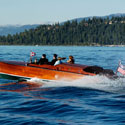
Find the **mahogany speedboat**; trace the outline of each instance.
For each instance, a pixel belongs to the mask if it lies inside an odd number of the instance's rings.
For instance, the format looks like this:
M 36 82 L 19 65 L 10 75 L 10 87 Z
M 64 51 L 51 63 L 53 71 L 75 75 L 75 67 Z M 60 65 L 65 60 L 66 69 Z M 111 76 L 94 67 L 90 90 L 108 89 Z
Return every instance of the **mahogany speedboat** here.
M 0 61 L 0 77 L 4 78 L 15 79 L 19 79 L 17 80 L 23 79 L 27 79 L 36 78 L 46 80 L 67 80 L 69 81 L 79 79 L 87 75 L 92 76 L 96 76 L 94 75 L 101 74 L 106 75 L 106 74 L 110 75 L 114 75 L 114 72 L 111 70 L 101 68 L 103 67 L 95 66 L 89 66 L 85 65 L 73 64 L 63 63 L 55 66 L 47 64 L 40 65 L 36 64 L 27 63 L 25 62 L 7 61 Z

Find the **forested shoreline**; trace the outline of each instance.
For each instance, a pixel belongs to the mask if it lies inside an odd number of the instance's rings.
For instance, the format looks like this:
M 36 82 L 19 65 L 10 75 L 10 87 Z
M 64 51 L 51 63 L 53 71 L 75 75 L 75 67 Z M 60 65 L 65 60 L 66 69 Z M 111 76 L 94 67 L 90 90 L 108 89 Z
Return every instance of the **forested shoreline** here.
M 8 34 L 8 36 L 0 36 L 0 45 L 84 45 L 125 45 L 125 17 L 112 17 L 111 19 L 107 18 L 100 18 L 94 17 L 87 20 L 85 20 L 85 19 L 78 23 L 76 20 L 72 21 L 68 21 L 63 24 L 55 23 L 57 24 L 49 25 L 41 25 L 34 29 L 26 30 L 23 32 L 18 34 L 12 35 Z

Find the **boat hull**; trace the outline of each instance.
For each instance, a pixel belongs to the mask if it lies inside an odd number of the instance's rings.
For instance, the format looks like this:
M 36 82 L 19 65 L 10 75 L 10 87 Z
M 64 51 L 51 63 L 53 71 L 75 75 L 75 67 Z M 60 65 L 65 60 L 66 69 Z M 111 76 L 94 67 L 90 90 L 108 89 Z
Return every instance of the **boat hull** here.
M 85 75 L 76 73 L 62 71 L 58 71 L 44 68 L 36 67 L 29 66 L 25 65 L 11 64 L 4 62 L 0 62 L 0 72 L 1 76 L 6 76 L 10 78 L 19 79 L 21 78 L 22 80 L 22 78 L 25 79 L 35 78 L 47 80 L 66 80 L 66 81 L 79 79 L 83 77 Z

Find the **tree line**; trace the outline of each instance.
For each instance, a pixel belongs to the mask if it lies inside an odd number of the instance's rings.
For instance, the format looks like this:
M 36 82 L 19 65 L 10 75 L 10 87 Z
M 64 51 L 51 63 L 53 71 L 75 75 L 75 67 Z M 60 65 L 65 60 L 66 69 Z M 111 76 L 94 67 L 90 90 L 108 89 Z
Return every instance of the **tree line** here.
M 63 24 L 55 23 L 57 24 L 49 25 L 51 24 L 45 25 L 41 25 L 34 29 L 26 30 L 25 31 L 20 33 L 16 33 L 15 35 L 11 35 L 9 34 L 6 36 L 0 36 L 0 45 L 122 45 L 120 44 L 125 45 L 125 17 L 112 17 L 111 19 L 107 18 L 100 18 L 95 17 L 91 18 L 87 19 L 89 20 L 84 19 L 80 22 L 78 24 L 77 20 L 72 21 L 68 21 Z

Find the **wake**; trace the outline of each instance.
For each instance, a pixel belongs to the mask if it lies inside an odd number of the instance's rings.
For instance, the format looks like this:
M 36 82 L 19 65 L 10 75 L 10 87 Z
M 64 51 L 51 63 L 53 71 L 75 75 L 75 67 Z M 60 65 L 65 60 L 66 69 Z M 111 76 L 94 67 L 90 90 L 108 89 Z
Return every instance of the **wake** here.
M 94 76 L 85 76 L 81 79 L 72 81 L 71 82 L 67 82 L 62 80 L 58 81 L 48 81 L 35 78 L 34 78 L 30 80 L 27 81 L 31 82 L 35 82 L 40 85 L 41 83 L 41 87 L 69 87 L 67 86 L 71 87 L 75 87 L 86 88 L 99 90 L 103 91 L 117 93 L 115 92 L 120 93 L 125 93 L 125 77 L 120 77 L 116 79 L 109 79 L 109 78 L 105 76 L 101 76 L 98 75 Z

